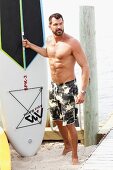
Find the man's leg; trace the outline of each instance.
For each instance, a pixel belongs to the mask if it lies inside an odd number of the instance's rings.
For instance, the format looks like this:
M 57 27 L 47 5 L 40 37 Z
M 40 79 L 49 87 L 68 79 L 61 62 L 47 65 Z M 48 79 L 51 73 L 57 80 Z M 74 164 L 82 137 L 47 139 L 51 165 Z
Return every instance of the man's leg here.
M 62 121 L 61 121 L 55 120 L 57 121 L 54 121 L 58 127 L 59 131 L 62 136 L 64 143 L 64 149 L 62 154 L 65 155 L 69 152 L 72 151 L 72 147 L 70 141 L 67 127 L 66 126 L 62 126 Z
M 69 124 L 68 126 L 67 124 L 68 133 L 69 131 L 70 140 L 72 148 L 72 162 L 74 165 L 78 163 L 78 156 L 77 152 L 78 146 L 78 138 L 76 129 L 74 125 L 75 124 Z

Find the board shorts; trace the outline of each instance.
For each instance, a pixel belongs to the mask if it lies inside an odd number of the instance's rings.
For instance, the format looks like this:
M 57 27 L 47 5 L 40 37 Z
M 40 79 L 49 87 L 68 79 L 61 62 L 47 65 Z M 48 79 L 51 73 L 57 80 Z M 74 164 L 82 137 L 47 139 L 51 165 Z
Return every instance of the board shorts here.
M 77 118 L 78 108 L 77 109 L 77 104 L 75 103 L 76 97 L 78 93 L 78 88 L 76 82 L 76 80 L 74 80 L 58 85 L 56 83 L 52 82 L 49 90 L 49 107 L 50 113 L 54 121 L 55 120 L 59 120 L 63 121 L 63 126 L 74 123 Z

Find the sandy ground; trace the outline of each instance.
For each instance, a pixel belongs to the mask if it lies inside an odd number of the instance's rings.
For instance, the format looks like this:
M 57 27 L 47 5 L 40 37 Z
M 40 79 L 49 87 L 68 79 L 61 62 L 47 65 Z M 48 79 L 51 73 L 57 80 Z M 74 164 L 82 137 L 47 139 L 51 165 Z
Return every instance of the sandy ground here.
M 14 150 L 12 146 L 10 146 L 11 150 L 12 168 L 12 170 L 79 170 L 82 166 L 83 164 L 88 158 L 95 149 L 96 147 L 96 145 L 95 145 L 88 147 L 84 147 L 84 145 L 80 144 L 78 144 L 78 148 L 79 164 L 77 165 L 72 165 L 71 158 L 71 152 L 64 156 L 62 154 L 63 147 L 63 143 L 62 142 L 58 142 L 54 141 L 56 142 L 43 142 L 40 148 L 35 156 L 29 157 L 22 157 Z

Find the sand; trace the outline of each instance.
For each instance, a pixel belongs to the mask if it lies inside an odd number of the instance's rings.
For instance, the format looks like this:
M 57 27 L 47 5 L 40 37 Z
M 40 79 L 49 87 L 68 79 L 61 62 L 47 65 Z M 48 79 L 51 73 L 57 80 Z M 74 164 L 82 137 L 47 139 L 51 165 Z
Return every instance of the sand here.
M 11 152 L 12 170 L 79 170 L 82 166 L 83 164 L 88 158 L 95 149 L 97 145 L 93 145 L 88 147 L 84 147 L 84 145 L 80 144 L 78 144 L 78 150 L 79 164 L 77 165 L 72 165 L 71 158 L 71 152 L 69 152 L 66 156 L 62 155 L 63 145 L 63 143 L 62 142 L 58 142 L 54 141 L 56 142 L 43 142 L 36 155 L 31 157 L 22 157 L 16 152 L 12 146 L 10 146 Z

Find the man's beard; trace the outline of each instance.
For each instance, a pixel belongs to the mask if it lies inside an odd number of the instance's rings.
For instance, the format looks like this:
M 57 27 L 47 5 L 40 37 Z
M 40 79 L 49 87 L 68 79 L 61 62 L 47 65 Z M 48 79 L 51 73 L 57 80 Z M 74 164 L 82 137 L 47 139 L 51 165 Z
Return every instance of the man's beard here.
M 55 31 L 53 31 L 53 34 L 57 35 L 55 36 L 60 36 L 64 33 L 64 29 L 62 30 L 63 29 L 58 29 Z

